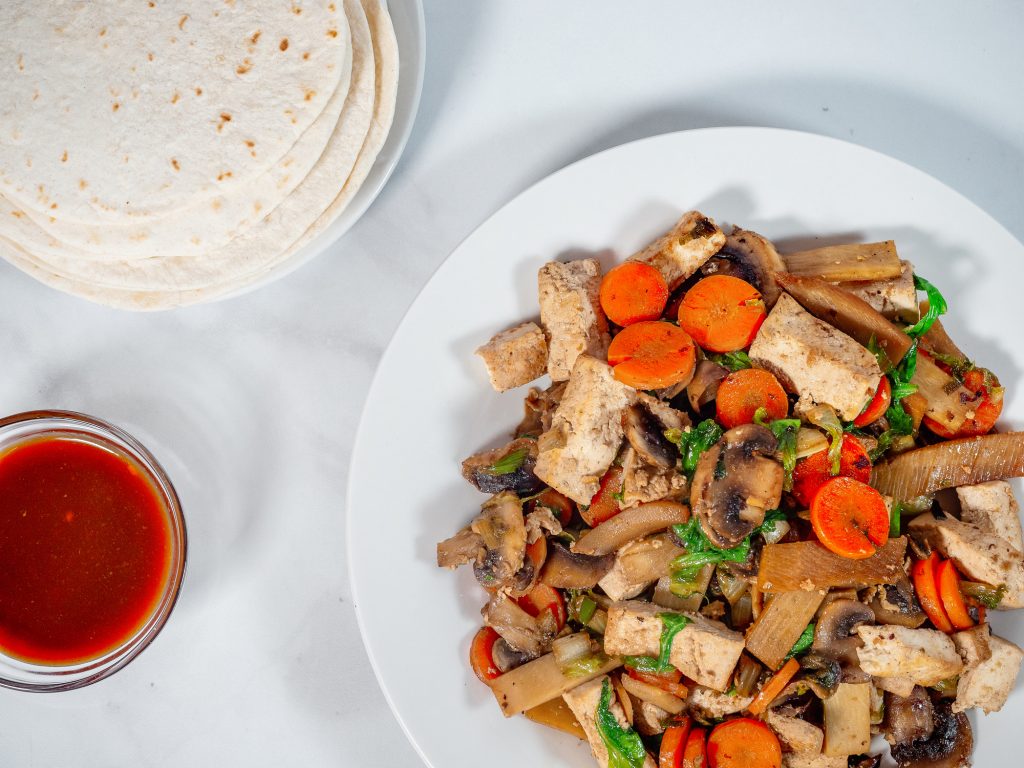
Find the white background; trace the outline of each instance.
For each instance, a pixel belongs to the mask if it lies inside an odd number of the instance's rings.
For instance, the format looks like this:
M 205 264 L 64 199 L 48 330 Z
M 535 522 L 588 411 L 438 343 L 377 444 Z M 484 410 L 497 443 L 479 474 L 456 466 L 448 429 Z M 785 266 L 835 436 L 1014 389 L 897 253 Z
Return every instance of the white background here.
M 220 304 L 157 315 L 135 315 L 99 308 L 48 290 L 6 266 L 0 267 L 0 411 L 48 407 L 80 410 L 114 421 L 143 439 L 164 463 L 182 495 L 191 539 L 189 571 L 180 603 L 163 633 L 143 655 L 115 677 L 82 691 L 53 695 L 0 692 L 0 766 L 415 766 L 419 764 L 380 695 L 360 642 L 346 580 L 344 492 L 351 441 L 375 364 L 408 304 L 446 255 L 489 214 L 529 184 L 576 159 L 635 138 L 684 128 L 726 125 L 765 125 L 813 131 L 857 142 L 916 165 L 969 196 L 1024 240 L 1024 4 L 1013 2 L 652 2 L 427 0 L 427 72 L 421 112 L 404 159 L 376 204 L 343 240 L 300 272 L 254 294 Z M 403 536 L 387 520 L 387 488 L 382 488 L 381 538 Z M 431 661 L 416 656 L 415 634 L 430 627 L 410 627 L 409 669 Z M 394 609 L 402 610 L 402 584 L 394 584 Z M 416 425 L 394 439 L 416 441 Z M 487 756 L 467 756 L 466 765 L 484 764 Z

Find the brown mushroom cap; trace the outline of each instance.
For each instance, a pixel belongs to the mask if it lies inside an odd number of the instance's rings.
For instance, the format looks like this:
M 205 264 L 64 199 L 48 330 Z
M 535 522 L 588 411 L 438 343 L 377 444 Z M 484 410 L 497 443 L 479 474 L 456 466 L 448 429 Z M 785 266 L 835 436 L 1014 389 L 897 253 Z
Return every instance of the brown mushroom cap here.
M 573 552 L 553 540 L 548 547 L 547 559 L 541 573 L 540 580 L 549 586 L 566 589 L 584 589 L 592 587 L 612 569 L 616 555 L 612 553 L 598 556 Z
M 816 625 L 812 647 L 813 652 L 833 658 L 845 665 L 858 666 L 857 650 L 863 643 L 855 633 L 856 628 L 864 624 L 874 621 L 874 614 L 870 608 L 857 600 L 839 599 L 832 602 L 823 610 Z
M 969 721 L 963 713 L 953 713 L 951 709 L 952 703 L 948 701 L 940 701 L 934 705 L 934 730 L 929 739 L 897 744 L 892 747 L 891 753 L 900 768 L 968 768 L 971 764 L 970 758 L 973 747 L 973 735 Z
M 526 574 L 520 573 L 524 566 L 526 543 L 526 532 L 521 500 L 512 492 L 506 491 L 496 495 L 483 504 L 481 513 L 470 525 L 470 530 L 480 536 L 485 548 L 485 555 L 474 564 L 474 572 L 479 582 L 484 586 L 495 588 L 530 580 L 532 573 Z
M 691 508 L 700 520 L 704 533 L 715 546 L 724 549 L 735 547 L 763 521 L 766 511 L 777 508 L 780 502 L 784 477 L 782 465 L 774 456 L 779 443 L 769 429 L 755 424 L 746 424 L 728 430 L 721 440 L 705 452 L 699 460 L 691 485 Z
M 909 579 L 905 578 L 894 584 L 880 585 L 874 589 L 874 594 L 869 603 L 877 623 L 904 626 L 910 628 L 918 628 L 923 625 L 927 617 L 921 607 Z
M 920 686 L 916 686 L 910 696 L 902 697 L 888 692 L 885 696 L 885 716 L 882 729 L 886 739 L 892 744 L 911 742 L 930 738 L 934 730 L 934 708 L 926 690 Z
M 728 369 L 723 366 L 709 360 L 702 360 L 697 366 L 693 377 L 686 388 L 689 402 L 695 413 L 700 413 L 702 409 L 716 398 L 719 384 L 729 373 Z
M 544 488 L 544 483 L 535 476 L 534 470 L 538 453 L 537 441 L 529 438 L 519 438 L 500 448 L 475 454 L 462 462 L 462 475 L 480 491 L 491 494 L 509 491 L 524 495 L 535 493 Z M 495 471 L 503 461 L 507 462 L 508 471 Z
M 650 464 L 666 469 L 674 468 L 679 457 L 679 449 L 669 441 L 664 434 L 666 428 L 658 418 L 647 407 L 640 403 L 636 403 L 623 411 L 622 421 L 626 439 L 638 454 Z
M 762 236 L 754 232 L 738 228 L 734 228 L 722 249 L 701 268 L 702 274 L 723 274 L 737 277 L 755 286 L 762 295 L 768 308 L 773 307 L 780 293 L 780 289 L 775 279 L 775 274 L 786 271 L 785 265 L 772 243 Z

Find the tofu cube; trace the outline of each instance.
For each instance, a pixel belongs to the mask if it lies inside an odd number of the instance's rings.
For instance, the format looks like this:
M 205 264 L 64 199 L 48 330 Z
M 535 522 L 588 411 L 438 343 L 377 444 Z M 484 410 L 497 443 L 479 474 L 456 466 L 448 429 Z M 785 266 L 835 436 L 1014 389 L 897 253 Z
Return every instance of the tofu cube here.
M 1003 586 L 1006 590 L 998 609 L 1024 608 L 1024 560 L 1020 551 L 1014 548 L 1000 536 L 951 517 L 936 518 L 931 512 L 915 517 L 908 526 L 908 531 L 911 535 L 920 538 L 947 558 L 952 559 L 961 573 L 974 581 L 979 581 L 995 586 Z
M 986 714 L 1000 710 L 1004 705 L 1014 687 L 1024 656 L 1024 652 L 1015 644 L 997 636 L 992 636 L 989 642 L 991 653 L 990 658 L 962 674 L 958 684 L 956 700 L 952 706 L 953 712 L 961 712 L 974 707 L 980 707 Z
M 792 753 L 783 753 L 782 760 L 782 768 L 847 768 L 848 762 L 847 756 L 831 756 L 823 754 L 818 754 L 790 752 Z
M 997 535 L 1018 551 L 1024 552 L 1024 546 L 1019 507 L 1009 483 L 1003 479 L 970 486 L 963 486 L 956 489 L 961 506 L 961 520 Z
M 684 213 L 671 231 L 630 257 L 628 261 L 639 261 L 659 269 L 671 291 L 694 273 L 726 244 L 726 236 L 713 220 L 696 211 Z
M 965 671 L 972 670 L 991 657 L 991 628 L 986 622 L 970 629 L 954 633 L 950 636 L 963 661 Z
M 669 662 L 685 675 L 700 684 L 717 691 L 728 690 L 734 669 L 744 648 L 744 639 L 742 634 L 730 630 L 722 624 L 695 613 L 685 612 L 691 622 L 674 637 Z M 657 615 L 665 610 L 659 606 L 642 601 L 615 602 L 609 607 L 604 639 L 605 652 L 612 656 L 635 655 L 658 656 L 663 623 Z
M 744 697 L 721 692 L 704 686 L 698 685 L 691 688 L 688 693 L 686 703 L 688 712 L 706 721 L 710 721 L 723 719 L 729 715 L 745 711 L 753 701 L 753 696 Z
M 618 453 L 624 434 L 621 416 L 624 409 L 636 400 L 636 391 L 614 379 L 611 368 L 605 362 L 583 354 L 576 360 L 571 377 L 552 419 L 551 427 L 538 438 L 538 456 L 534 470 L 538 478 L 578 503 L 589 504 L 599 488 L 600 480 Z
M 859 626 L 856 631 L 865 644 L 857 652 L 862 670 L 875 678 L 906 678 L 921 686 L 928 687 L 959 674 L 963 668 L 963 663 L 952 640 L 942 632 L 928 629 L 912 629 L 896 625 Z
M 748 352 L 753 363 L 774 373 L 787 390 L 800 396 L 795 410 L 802 413 L 817 404 L 830 404 L 844 421 L 853 420 L 876 393 L 882 374 L 875 357 L 855 340 L 807 312 L 788 294 L 782 294 L 758 332 Z
M 548 344 L 547 370 L 552 380 L 558 382 L 568 379 L 578 357 L 585 354 L 601 359 L 606 359 L 609 341 L 608 324 L 599 300 L 601 269 L 598 261 L 592 258 L 565 262 L 549 262 L 539 270 L 538 282 L 541 324 L 547 336 Z
M 602 688 L 605 681 L 611 681 L 606 674 L 579 686 L 563 694 L 563 699 L 570 708 L 586 734 L 592 752 L 600 768 L 607 768 L 609 764 L 609 756 L 607 748 L 597 727 L 596 716 L 602 693 Z M 622 708 L 613 691 L 610 709 L 621 726 L 629 726 Z M 656 768 L 653 759 L 647 754 L 643 764 L 644 768 Z
M 775 710 L 769 709 L 766 715 L 766 722 L 771 727 L 778 737 L 784 751 L 805 753 L 816 755 L 822 752 L 824 736 L 823 730 L 803 719 L 778 714 Z
M 526 384 L 545 374 L 547 367 L 547 342 L 542 330 L 534 322 L 527 322 L 498 333 L 485 344 L 476 350 L 476 354 L 481 357 L 486 365 L 492 387 L 500 393 Z

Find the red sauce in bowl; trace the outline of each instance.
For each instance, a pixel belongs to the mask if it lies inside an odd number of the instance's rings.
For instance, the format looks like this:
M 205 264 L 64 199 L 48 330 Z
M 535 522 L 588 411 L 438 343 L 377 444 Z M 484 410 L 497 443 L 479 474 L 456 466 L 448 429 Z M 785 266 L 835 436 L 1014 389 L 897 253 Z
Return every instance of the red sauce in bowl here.
M 132 638 L 157 610 L 171 576 L 172 530 L 168 511 L 147 472 L 131 457 L 88 441 L 64 437 L 43 437 L 16 444 L 0 454 L 0 653 L 39 665 L 66 665 L 98 658 Z

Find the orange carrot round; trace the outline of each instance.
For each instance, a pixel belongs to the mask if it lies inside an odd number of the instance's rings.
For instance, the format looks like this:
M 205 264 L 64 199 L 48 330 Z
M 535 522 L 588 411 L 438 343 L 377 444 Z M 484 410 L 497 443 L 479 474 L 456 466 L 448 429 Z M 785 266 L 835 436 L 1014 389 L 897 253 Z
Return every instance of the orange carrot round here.
M 890 526 L 889 512 L 882 495 L 868 484 L 846 477 L 836 477 L 827 482 L 815 495 L 811 505 L 810 514 L 812 526 L 819 540 L 824 546 L 838 555 L 852 559 L 861 559 L 869 557 L 887 540 Z
M 626 262 L 611 269 L 602 279 L 599 296 L 602 308 L 609 319 L 614 323 L 621 326 L 626 326 L 639 322 L 659 319 L 665 309 L 669 293 L 665 279 L 657 269 L 648 264 L 640 262 Z
M 645 672 L 626 666 L 626 674 L 635 679 L 661 689 L 682 699 L 686 699 L 689 692 L 688 686 L 680 682 L 682 678 L 681 672 L 674 668 L 666 672 Z
M 785 688 L 801 667 L 796 658 L 790 658 L 781 668 L 764 686 L 748 707 L 749 714 L 757 716 L 764 712 L 772 702 Z
M 739 718 L 721 723 L 713 729 L 708 739 L 707 750 L 709 768 L 780 768 L 782 759 L 781 745 L 776 735 L 764 722 L 750 718 Z
M 494 643 L 500 637 L 492 627 L 482 627 L 475 635 L 471 644 L 469 657 L 471 667 L 478 678 L 483 682 L 487 684 L 502 674 L 494 662 L 492 654 Z
M 809 508 L 817 491 L 833 477 L 830 472 L 831 468 L 827 450 L 822 450 L 798 461 L 794 469 L 792 493 L 797 502 L 805 507 Z M 861 442 L 856 437 L 846 434 L 842 440 L 839 477 L 850 477 L 865 483 L 870 479 L 872 465 L 868 453 Z
M 706 768 L 707 764 L 706 739 L 706 730 L 703 728 L 692 728 L 687 738 L 683 753 L 681 768 Z
M 651 390 L 669 387 L 686 380 L 692 375 L 696 361 L 696 351 L 693 341 L 685 331 L 668 322 L 651 321 L 636 323 L 625 328 L 616 335 L 609 346 L 608 361 L 613 368 L 613 374 L 618 381 L 641 390 Z
M 952 625 L 955 630 L 967 630 L 975 625 L 970 615 L 960 587 L 960 579 L 953 562 L 948 559 L 939 564 L 936 570 L 936 579 L 942 605 Z
M 672 726 L 666 729 L 663 735 L 659 752 L 658 768 L 681 768 L 686 744 L 692 724 L 688 717 L 683 719 L 682 724 Z
M 723 275 L 712 275 L 696 283 L 685 295 L 680 305 L 678 317 L 680 326 L 690 334 L 701 348 L 715 352 L 728 352 L 746 348 L 750 345 L 766 316 L 765 304 L 760 293 L 753 285 L 733 276 Z
M 937 575 L 937 568 L 939 561 L 938 553 L 932 552 L 927 559 L 915 561 L 912 568 L 912 580 L 921 606 L 932 623 L 937 629 L 948 634 L 953 632 L 953 626 L 943 606 L 938 586 Z
M 598 492 L 594 495 L 588 508 L 579 507 L 580 514 L 589 527 L 595 527 L 618 514 L 621 510 L 617 499 L 615 495 L 621 493 L 623 486 L 623 470 L 621 466 L 614 465 L 609 468 L 601 479 Z
M 883 416 L 890 405 L 891 399 L 891 386 L 887 376 L 883 376 L 881 379 L 875 394 L 872 399 L 861 413 L 853 421 L 854 426 L 859 427 L 864 427 L 873 423 Z
M 716 418 L 726 429 L 753 422 L 757 410 L 764 407 L 769 421 L 786 417 L 789 405 L 785 392 L 776 377 L 768 371 L 755 368 L 747 368 L 730 373 L 718 386 L 716 401 Z

